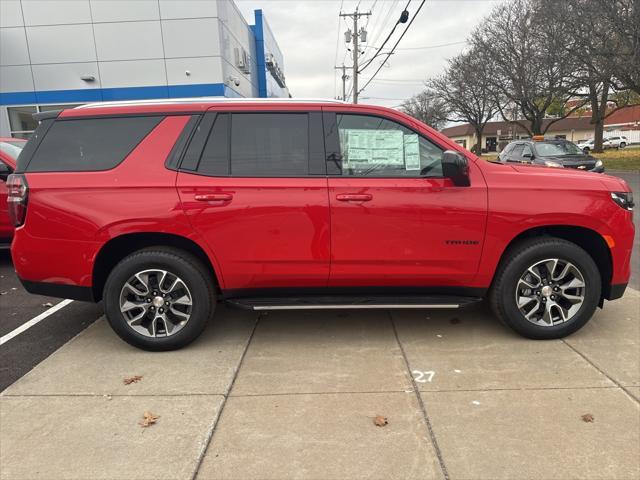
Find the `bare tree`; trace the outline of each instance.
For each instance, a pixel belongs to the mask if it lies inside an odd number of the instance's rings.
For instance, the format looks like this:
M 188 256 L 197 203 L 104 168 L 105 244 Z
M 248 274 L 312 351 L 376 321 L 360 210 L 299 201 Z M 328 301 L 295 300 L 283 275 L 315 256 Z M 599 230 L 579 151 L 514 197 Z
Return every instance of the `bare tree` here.
M 638 55 L 633 53 L 625 43 L 631 36 L 625 32 L 635 29 L 637 35 L 638 25 L 625 25 L 633 15 L 632 0 L 611 0 L 607 2 L 601 2 L 597 0 L 568 0 L 561 2 L 553 0 L 541 0 L 548 17 L 562 23 L 571 34 L 566 40 L 565 49 L 576 62 L 573 77 L 582 87 L 575 97 L 585 99 L 591 110 L 591 122 L 594 126 L 594 151 L 601 152 L 603 148 L 603 136 L 605 119 L 619 110 L 638 103 L 638 94 L 632 90 L 633 77 L 632 70 L 640 68 Z M 618 79 L 621 74 L 626 80 Z M 634 1 L 639 7 L 640 1 Z M 635 85 L 637 89 L 637 72 Z M 634 55 L 636 59 L 633 64 Z
M 447 113 L 444 100 L 426 91 L 424 91 L 406 100 L 398 107 L 401 111 L 419 120 L 435 129 L 439 130 L 445 126 L 447 121 Z
M 446 120 L 453 122 L 467 122 L 473 127 L 476 138 L 476 143 L 472 149 L 478 156 L 482 154 L 482 135 L 487 122 L 497 114 L 497 106 L 496 99 L 491 88 L 491 83 L 489 79 L 491 73 L 478 52 L 472 49 L 470 52 L 461 54 L 449 60 L 447 68 L 443 75 L 428 80 L 426 84 L 429 94 L 441 99 L 445 105 L 447 110 Z
M 568 100 L 574 96 L 580 85 L 573 75 L 577 63 L 564 47 L 571 34 L 562 22 L 550 15 L 542 0 L 512 0 L 496 7 L 492 12 L 472 34 L 471 43 L 491 69 L 490 77 L 494 94 L 502 100 L 498 103 L 501 116 L 507 120 L 504 104 L 515 105 L 526 122 L 514 121 L 532 135 L 545 133 L 553 123 L 568 116 L 582 105 L 565 108 Z M 551 121 L 544 121 L 552 109 L 556 115 Z
M 589 12 L 596 12 L 601 19 L 601 27 L 597 31 L 599 38 L 600 51 L 596 53 L 599 61 L 605 65 L 612 75 L 614 87 L 618 90 L 631 90 L 640 95 L 640 0 L 609 0 L 602 2 L 590 0 Z

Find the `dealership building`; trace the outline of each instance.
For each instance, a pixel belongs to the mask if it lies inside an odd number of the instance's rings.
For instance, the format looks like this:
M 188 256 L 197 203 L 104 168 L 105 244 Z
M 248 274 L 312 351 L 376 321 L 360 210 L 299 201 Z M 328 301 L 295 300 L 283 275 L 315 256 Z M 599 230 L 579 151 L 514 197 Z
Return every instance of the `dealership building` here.
M 89 102 L 192 97 L 290 97 L 285 81 L 283 55 L 261 10 L 254 11 L 253 25 L 249 25 L 232 0 L 0 0 L 0 136 L 28 137 L 36 126 L 32 113 L 69 107 Z

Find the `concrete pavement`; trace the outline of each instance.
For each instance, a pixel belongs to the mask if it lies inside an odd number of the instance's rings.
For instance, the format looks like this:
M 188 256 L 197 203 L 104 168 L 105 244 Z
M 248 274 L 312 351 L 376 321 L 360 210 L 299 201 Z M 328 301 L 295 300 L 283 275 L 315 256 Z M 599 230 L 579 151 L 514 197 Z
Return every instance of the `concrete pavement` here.
M 281 312 L 258 317 L 254 313 L 221 307 L 214 322 L 194 345 L 174 353 L 141 352 L 120 341 L 101 318 L 0 394 L 0 479 L 268 479 L 291 478 L 318 479 L 360 478 L 437 479 L 635 479 L 640 478 L 640 292 L 630 289 L 621 301 L 607 303 L 583 330 L 564 340 L 537 342 L 520 338 L 501 325 L 482 308 L 459 311 L 389 311 Z M 159 416 L 156 424 L 144 429 L 137 425 L 146 410 Z M 375 415 L 387 416 L 389 424 L 381 428 L 373 424 Z M 122 379 L 141 374 L 141 381 L 126 386 Z

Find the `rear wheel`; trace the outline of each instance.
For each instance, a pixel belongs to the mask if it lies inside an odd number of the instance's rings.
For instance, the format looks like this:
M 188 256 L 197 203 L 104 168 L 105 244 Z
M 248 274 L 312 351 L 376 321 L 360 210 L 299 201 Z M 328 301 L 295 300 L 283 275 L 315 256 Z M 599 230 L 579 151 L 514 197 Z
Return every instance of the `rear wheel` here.
M 500 267 L 490 294 L 491 306 L 498 318 L 523 336 L 534 339 L 546 339 L 561 338 L 574 332 L 586 324 L 593 314 L 599 302 L 601 291 L 601 279 L 597 266 L 589 254 L 577 245 L 561 239 L 545 237 L 523 241 L 510 251 Z
M 136 252 L 128 256 L 116 265 L 107 279 L 103 295 L 107 319 L 114 330 L 123 340 L 139 348 L 156 351 L 177 349 L 187 345 L 198 337 L 205 327 L 215 308 L 215 295 L 210 277 L 198 259 L 180 250 L 161 247 L 155 247 Z
M 590 148 L 589 147 L 585 147 L 584 146 L 583 151 L 585 154 L 589 154 L 590 150 Z

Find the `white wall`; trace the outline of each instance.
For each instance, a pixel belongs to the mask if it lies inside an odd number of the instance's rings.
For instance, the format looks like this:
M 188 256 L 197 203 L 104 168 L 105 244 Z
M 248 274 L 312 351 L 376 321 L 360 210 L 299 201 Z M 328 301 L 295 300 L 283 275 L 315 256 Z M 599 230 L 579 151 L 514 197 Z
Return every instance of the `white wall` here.
M 221 83 L 226 83 L 244 96 L 257 95 L 257 73 L 255 67 L 255 44 L 252 32 L 233 2 L 215 0 L 0 0 L 0 92 L 81 89 Z M 234 48 L 244 48 L 252 62 L 251 73 L 243 73 L 236 67 Z M 94 83 L 80 80 L 81 75 L 95 76 Z M 230 75 L 241 80 L 238 88 L 229 80 Z
M 258 75 L 256 63 L 255 39 L 251 29 L 233 1 L 225 0 L 0 0 L 0 93 L 31 92 L 177 85 L 224 84 L 245 97 L 258 96 Z M 246 73 L 238 68 L 235 51 L 247 51 L 250 72 Z M 0 106 L 0 135 L 8 135 L 6 108 Z M 94 81 L 81 80 L 82 76 L 94 77 Z

